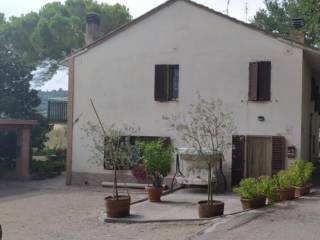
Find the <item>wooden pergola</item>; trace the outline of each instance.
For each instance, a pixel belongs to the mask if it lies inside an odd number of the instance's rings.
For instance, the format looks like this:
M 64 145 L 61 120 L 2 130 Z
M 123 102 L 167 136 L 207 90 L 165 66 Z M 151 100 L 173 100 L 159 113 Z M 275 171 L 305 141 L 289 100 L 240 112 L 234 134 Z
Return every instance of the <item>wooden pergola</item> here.
M 11 177 L 22 180 L 26 180 L 29 179 L 29 168 L 30 152 L 30 148 L 31 128 L 38 123 L 36 120 L 27 120 L 5 119 L 0 119 L 0 131 L 11 131 L 17 133 L 17 144 L 20 148 L 17 157 L 15 174 Z

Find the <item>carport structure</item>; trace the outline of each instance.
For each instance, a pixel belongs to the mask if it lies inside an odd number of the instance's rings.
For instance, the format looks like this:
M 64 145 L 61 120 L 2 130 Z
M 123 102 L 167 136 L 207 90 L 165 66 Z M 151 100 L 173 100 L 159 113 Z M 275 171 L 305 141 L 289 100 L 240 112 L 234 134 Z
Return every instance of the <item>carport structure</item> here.
M 30 146 L 31 130 L 33 126 L 37 124 L 37 120 L 28 120 L 6 119 L 0 119 L 0 132 L 12 132 L 16 133 L 17 138 L 16 149 L 16 161 L 15 170 L 10 172 L 5 172 L 1 175 L 6 178 L 22 180 L 29 180 L 29 172 L 30 150 Z

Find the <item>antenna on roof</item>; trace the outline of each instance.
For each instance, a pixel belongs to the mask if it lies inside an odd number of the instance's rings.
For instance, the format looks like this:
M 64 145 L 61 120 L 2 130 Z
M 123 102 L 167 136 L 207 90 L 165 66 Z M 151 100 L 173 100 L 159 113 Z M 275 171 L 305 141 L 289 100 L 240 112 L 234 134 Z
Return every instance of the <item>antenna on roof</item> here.
M 229 15 L 229 7 L 231 0 L 227 0 L 227 5 L 226 14 Z
M 246 24 L 248 21 L 248 1 L 246 0 L 245 5 L 245 12 L 246 20 Z

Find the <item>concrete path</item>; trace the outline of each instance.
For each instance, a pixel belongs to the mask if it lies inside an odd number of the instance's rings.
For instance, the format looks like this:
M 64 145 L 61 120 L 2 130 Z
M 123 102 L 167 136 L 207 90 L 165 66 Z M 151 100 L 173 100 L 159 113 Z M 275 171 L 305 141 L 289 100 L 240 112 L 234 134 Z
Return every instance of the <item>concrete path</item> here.
M 298 200 L 285 202 L 265 209 L 251 211 L 236 215 L 214 220 L 206 230 L 200 232 L 194 236 L 187 239 L 200 240 L 207 240 L 211 239 L 220 240 L 240 240 L 244 239 L 249 240 L 284 240 L 288 239 L 295 240 L 316 240 L 320 239 L 320 193 L 318 192 Z
M 147 201 L 137 204 L 131 206 L 131 216 L 122 220 L 126 221 L 127 220 L 141 222 L 162 220 L 160 221 L 169 220 L 169 221 L 176 220 L 186 220 L 199 219 L 198 214 L 198 210 L 197 203 L 202 200 L 206 200 L 207 198 L 206 190 L 196 189 L 182 189 L 162 197 L 162 203 L 152 203 Z M 219 200 L 225 202 L 225 214 L 235 213 L 242 210 L 241 205 L 239 199 L 235 194 L 228 194 L 214 195 L 214 199 Z
M 104 223 L 103 218 L 100 218 L 101 214 L 105 209 L 104 197 L 111 194 L 112 189 L 98 187 L 84 186 L 64 186 L 65 179 L 62 175 L 61 177 L 42 181 L 34 181 L 25 183 L 13 182 L 0 182 L 0 223 L 3 229 L 3 240 L 114 240 L 118 239 L 125 240 L 139 239 L 140 240 L 169 240 L 184 239 L 193 234 L 200 231 L 206 227 L 203 223 L 172 223 L 150 224 L 114 224 Z M 146 197 L 144 190 L 133 190 L 129 190 L 133 200 L 138 200 Z

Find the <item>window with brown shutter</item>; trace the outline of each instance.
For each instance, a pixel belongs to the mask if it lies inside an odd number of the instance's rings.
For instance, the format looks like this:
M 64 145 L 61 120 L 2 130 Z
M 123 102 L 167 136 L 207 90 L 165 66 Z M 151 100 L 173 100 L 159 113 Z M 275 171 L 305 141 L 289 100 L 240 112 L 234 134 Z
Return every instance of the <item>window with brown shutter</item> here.
M 258 63 L 254 62 L 255 63 L 250 63 L 249 68 L 249 100 L 252 101 L 257 101 L 258 99 Z
M 285 163 L 285 150 L 286 152 L 285 145 L 285 138 L 282 136 L 273 136 L 272 139 L 272 174 L 276 174 L 279 171 L 283 169 L 284 169 Z
M 155 100 L 158 101 L 168 101 L 168 82 L 169 76 L 168 65 L 156 65 L 155 68 Z
M 166 101 L 170 101 L 178 99 L 179 81 L 179 65 L 156 65 L 155 68 L 155 101 L 166 102 Z
M 231 181 L 232 186 L 234 186 L 238 185 L 241 180 L 244 176 L 244 172 L 245 152 L 245 136 L 234 135 L 236 136 L 232 136 L 232 172 L 231 176 L 232 180 Z
M 271 90 L 271 62 L 269 61 L 266 61 L 262 62 L 254 62 L 250 63 L 249 68 L 249 101 L 268 101 L 270 100 Z

